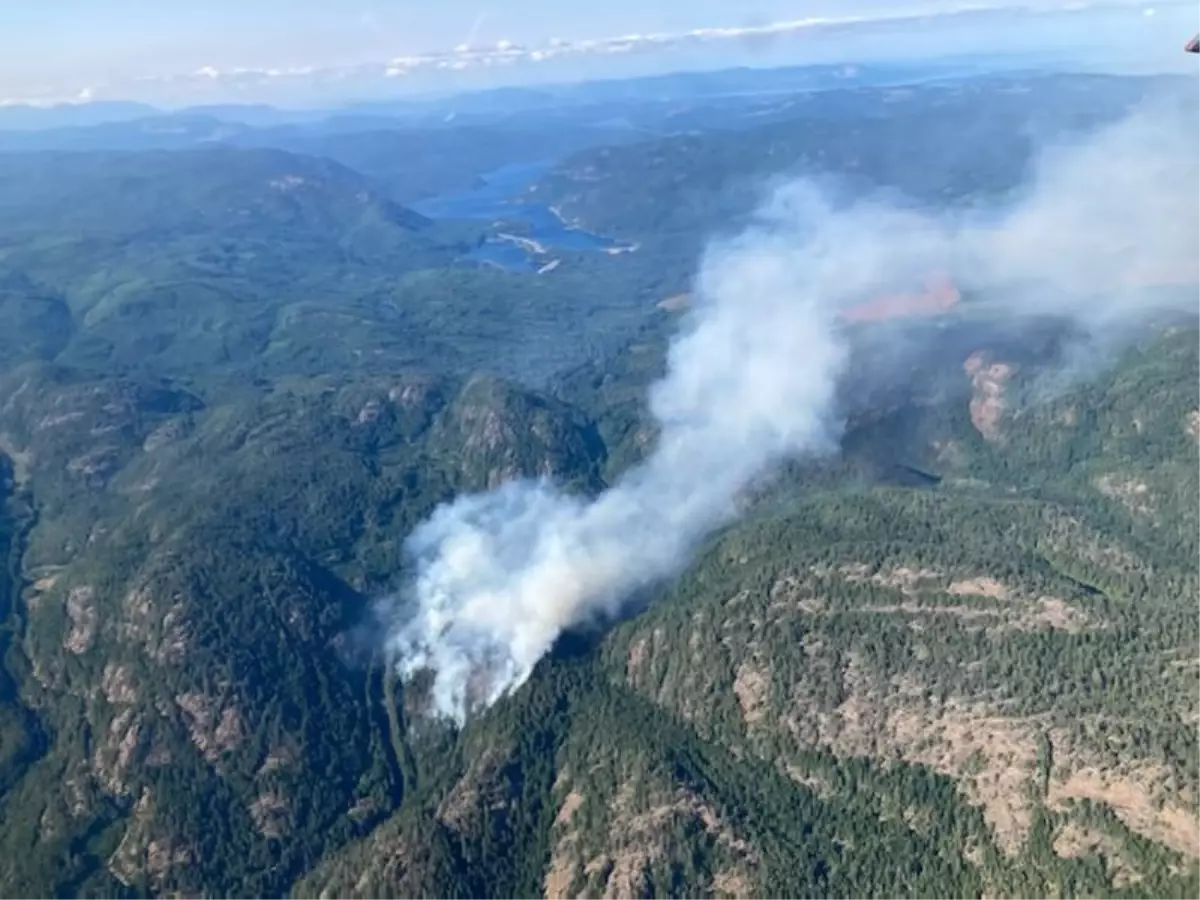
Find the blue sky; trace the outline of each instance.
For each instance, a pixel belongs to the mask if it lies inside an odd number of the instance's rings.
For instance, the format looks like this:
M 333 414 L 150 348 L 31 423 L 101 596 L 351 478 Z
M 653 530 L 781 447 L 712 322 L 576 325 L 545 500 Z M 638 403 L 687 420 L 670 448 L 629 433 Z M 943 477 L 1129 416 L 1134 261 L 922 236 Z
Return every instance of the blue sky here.
M 978 48 L 1096 50 L 1109 44 L 1136 57 L 1166 41 L 1172 55 L 1197 27 L 1195 2 L 1123 2 L 1119 0 L 659 0 L 503 0 L 172 0 L 0 0 L 0 100 L 132 98 L 167 103 L 258 100 L 296 102 L 436 88 L 440 84 L 484 85 L 624 74 L 745 61 L 744 57 L 765 54 L 772 62 L 930 55 Z M 770 24 L 808 19 L 856 20 L 838 27 L 797 29 L 771 34 Z M 681 46 L 677 38 L 705 28 L 750 29 L 748 37 L 729 31 Z M 657 40 L 625 43 L 612 40 L 626 35 L 657 36 Z M 964 15 L 966 8 L 984 6 L 1002 11 Z M 478 49 L 472 54 L 454 53 L 465 42 Z M 1046 11 L 1074 7 L 1071 14 L 1047 15 Z

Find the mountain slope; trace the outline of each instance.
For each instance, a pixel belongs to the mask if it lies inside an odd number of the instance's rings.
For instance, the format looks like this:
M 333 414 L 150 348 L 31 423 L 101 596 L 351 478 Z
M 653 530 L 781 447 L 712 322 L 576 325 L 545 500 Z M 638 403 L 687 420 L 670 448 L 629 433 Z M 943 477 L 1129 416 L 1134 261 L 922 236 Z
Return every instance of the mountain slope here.
M 797 174 L 830 182 L 846 193 L 884 190 L 921 205 L 966 205 L 1013 190 L 1021 183 L 1034 150 L 1051 139 L 1117 120 L 1142 99 L 1167 96 L 1189 115 L 1195 115 L 1195 85 L 1184 80 L 1048 74 L 1018 77 L 998 76 L 923 86 L 801 94 L 788 98 L 789 115 L 755 128 L 686 132 L 632 147 L 605 147 L 584 151 L 563 161 L 537 185 L 538 197 L 554 204 L 567 219 L 597 232 L 637 241 L 652 248 L 671 237 L 702 241 L 714 233 L 735 232 L 740 222 L 765 199 L 764 187 Z
M 585 357 L 591 347 L 621 339 L 642 316 L 641 290 L 660 275 L 599 259 L 565 265 L 551 277 L 494 271 L 458 261 L 484 238 L 483 226 L 431 222 L 390 200 L 379 184 L 332 161 L 274 150 L 213 148 L 172 153 L 0 155 L 0 365 L 39 359 L 97 370 L 186 377 L 201 385 L 283 375 L 361 372 L 381 374 L 410 369 L 454 374 L 484 372 L 539 384 Z
M 888 794 L 877 793 L 881 774 L 865 768 L 840 772 L 855 787 L 858 800 L 832 802 L 769 767 L 743 760 L 699 739 L 691 729 L 624 690 L 602 682 L 587 663 L 560 661 L 486 722 L 465 731 L 460 744 L 468 756 L 423 790 L 424 796 L 358 846 L 323 863 L 294 889 L 297 895 L 375 896 L 413 893 L 446 896 L 715 896 L 884 894 L 928 893 L 961 877 L 951 855 L 938 845 L 965 830 L 982 834 L 982 821 L 966 806 L 941 811 L 943 831 L 929 842 L 884 813 L 892 803 L 953 796 L 949 783 L 911 768 L 892 778 Z M 923 866 L 896 866 L 895 858 L 925 858 Z M 960 882 L 969 891 L 979 880 L 965 869 Z M 836 773 L 835 759 L 813 760 Z
M 1197 803 L 1195 537 L 1185 508 L 1196 484 L 1197 329 L 1162 333 L 1129 352 L 1101 379 L 1042 396 L 1037 358 L 994 347 L 985 365 L 959 354 L 936 369 L 960 389 L 918 395 L 854 420 L 846 462 L 784 471 L 749 520 L 715 539 L 684 576 L 612 633 L 567 635 L 526 686 L 457 733 L 426 718 L 422 683 L 400 684 L 377 652 L 370 602 L 404 575 L 401 539 L 437 502 L 518 474 L 549 474 L 586 491 L 599 490 L 609 448 L 578 408 L 484 378 L 289 379 L 211 400 L 165 383 L 93 376 L 34 363 L 6 380 L 0 427 L 13 476 L 22 614 L 8 613 L 15 694 L 0 714 L 20 749 L 2 762 L 6 891 L 487 896 L 661 895 L 1172 894 L 1196 887 L 1193 836 Z M 919 487 L 901 485 L 870 464 L 881 447 L 930 475 Z M 1008 372 L 998 415 L 979 417 L 977 374 Z
M 584 497 L 613 485 L 656 446 L 647 387 L 662 374 L 703 229 L 752 202 L 729 181 L 783 168 L 748 142 L 767 133 L 807 168 L 871 161 L 860 173 L 937 202 L 970 202 L 962 190 L 1003 190 L 1021 166 L 1023 85 L 1034 84 L 1049 119 L 1067 126 L 1122 106 L 1144 84 L 1020 79 L 795 100 L 812 114 L 793 118 L 784 98 L 762 100 L 772 125 L 751 135 L 687 136 L 609 155 L 569 189 L 628 228 L 664 227 L 632 253 L 567 255 L 545 276 L 452 265 L 483 233 L 415 218 L 370 178 L 306 155 L 217 147 L 174 154 L 0 157 L 0 376 L 0 895 L 451 896 L 1193 896 L 1200 892 L 1197 558 L 1200 553 L 1200 333 L 1194 313 L 1122 331 L 1119 355 L 1050 316 L 1016 319 L 992 297 L 964 296 L 927 317 L 888 318 L 898 304 L 870 305 L 842 330 L 852 349 L 836 402 L 846 424 L 838 453 L 788 464 L 736 497 L 744 518 L 710 537 L 678 577 L 646 589 L 626 618 L 565 633 L 525 684 L 459 728 L 431 718 L 428 673 L 401 680 L 385 639 L 412 598 L 407 536 L 443 502 L 517 478 L 547 478 Z M 950 198 L 924 164 L 981 117 L 974 163 L 950 166 Z M 418 182 L 382 141 L 362 146 L 363 159 Z M 686 102 L 675 124 L 731 120 Z
M 568 636 L 527 685 L 455 736 L 422 720 L 418 683 L 407 688 L 403 704 L 412 751 L 428 773 L 394 819 L 328 859 L 296 885 L 295 895 L 608 896 L 1185 895 L 1198 885 L 1197 653 L 1194 509 L 1155 518 L 1096 481 L 1102 471 L 1133 479 L 1167 466 L 1183 506 L 1200 490 L 1196 475 L 1197 331 L 1189 326 L 1150 337 L 1099 380 L 1045 396 L 1017 392 L 1021 378 L 1038 385 L 1035 362 L 1023 358 L 998 420 L 972 420 L 975 384 L 969 354 L 952 368 L 963 390 L 861 422 L 846 443 L 882 446 L 940 476 L 938 487 L 911 487 L 868 480 L 797 470 L 778 478 L 758 514 L 715 540 L 683 577 L 610 634 Z M 1172 503 L 1164 493 L 1139 491 L 1133 497 Z M 453 746 L 453 765 L 434 767 Z
M 328 160 L 271 150 L 238 150 L 216 147 L 175 152 L 10 154 L 0 157 L 0 199 L 4 213 L 4 235 L 56 228 L 88 237 L 164 238 L 191 233 L 211 234 L 215 239 L 246 234 L 265 227 L 286 227 L 296 235 L 323 234 L 331 227 L 369 216 L 403 231 L 417 231 L 430 224 L 421 217 L 380 197 L 366 177 Z
M 601 448 L 571 409 L 502 383 L 407 376 L 372 382 L 297 382 L 260 397 L 250 391 L 207 406 L 185 391 L 126 379 L 91 380 L 70 371 L 31 365 L 4 383 L 0 427 L 6 455 L 22 466 L 20 495 L 39 515 L 24 531 L 16 585 L 24 590 L 21 616 L 9 610 L 13 669 L 20 674 L 20 706 L 0 708 L 6 735 L 17 728 L 23 705 L 48 735 L 44 755 L 31 762 L 20 745 L 6 746 L 3 777 L 22 776 L 2 798 L 7 892 L 78 891 L 277 893 L 329 849 L 363 832 L 403 796 L 405 786 L 376 696 L 377 676 L 369 669 L 371 645 L 356 632 L 370 621 L 370 598 L 388 590 L 402 565 L 401 540 L 418 519 L 454 492 L 484 488 L 503 476 L 544 474 L 593 486 Z

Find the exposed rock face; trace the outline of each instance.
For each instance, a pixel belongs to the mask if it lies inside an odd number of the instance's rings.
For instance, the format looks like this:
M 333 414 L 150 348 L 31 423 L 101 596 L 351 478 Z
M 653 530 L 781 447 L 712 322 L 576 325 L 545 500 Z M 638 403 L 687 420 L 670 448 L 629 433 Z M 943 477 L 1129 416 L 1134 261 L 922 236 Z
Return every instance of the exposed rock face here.
M 1200 410 L 1196 410 L 1189 413 L 1186 418 L 1184 429 L 1186 434 L 1196 441 L 1200 443 Z
M 102 677 L 101 689 L 107 701 L 114 706 L 135 704 L 138 699 L 138 692 L 133 682 L 129 667 L 110 662 L 105 665 Z
M 127 777 L 141 745 L 143 728 L 137 712 L 131 708 L 127 708 L 115 717 L 110 724 L 107 734 L 98 742 L 93 755 L 93 769 L 101 785 L 112 795 L 121 796 L 129 793 Z
M 596 842 L 597 835 L 586 836 L 575 820 L 588 803 L 605 803 L 604 798 L 590 799 L 572 787 L 564 796 L 555 820 L 556 841 L 544 879 L 544 896 L 551 899 L 594 895 L 606 898 L 644 897 L 653 896 L 655 866 L 670 855 L 671 835 L 676 829 L 697 827 L 720 847 L 731 863 L 714 872 L 704 894 L 727 897 L 754 897 L 756 879 L 763 862 L 759 853 L 738 835 L 732 824 L 724 819 L 701 797 L 686 788 L 667 793 L 658 786 L 636 783 L 633 779 L 626 781 L 606 804 L 607 808 L 595 812 L 608 818 L 608 827 Z M 566 775 L 557 786 L 561 791 L 571 779 Z
M 210 762 L 218 762 L 224 753 L 240 745 L 245 731 L 241 716 L 232 705 L 220 708 L 217 701 L 201 693 L 190 692 L 175 696 L 175 701 L 183 712 L 193 743 Z
M 970 405 L 971 420 L 974 426 L 985 439 L 991 442 L 1003 441 L 1001 423 L 1008 406 L 1005 395 L 1006 385 L 1016 371 L 1011 364 L 1000 362 L 989 362 L 986 353 L 977 352 L 970 355 L 964 363 L 963 369 L 971 380 L 974 393 Z
M 148 584 L 130 590 L 123 599 L 118 630 L 119 635 L 128 642 L 140 645 L 149 658 L 158 664 L 177 664 L 183 661 L 186 654 L 188 633 L 185 621 L 185 607 L 180 597 L 170 597 L 167 605 L 160 604 L 158 592 Z M 169 565 L 170 557 L 165 555 L 163 559 L 163 565 Z
M 1120 503 L 1134 516 L 1152 516 L 1156 507 L 1156 498 L 1146 482 L 1133 475 L 1117 473 L 1106 473 L 1097 477 L 1093 482 L 1097 490 L 1103 495 Z
M 286 796 L 278 791 L 268 791 L 261 794 L 250 804 L 249 811 L 256 828 L 265 838 L 280 838 L 288 831 L 290 811 Z
M 70 652 L 78 655 L 86 652 L 91 646 L 97 630 L 98 618 L 95 589 L 90 584 L 70 589 L 66 603 L 66 609 L 70 624 L 70 629 L 63 641 L 63 647 Z
M 195 858 L 193 850 L 172 836 L 163 832 L 155 818 L 156 813 L 153 795 L 149 789 L 143 789 L 120 843 L 108 861 L 108 870 L 120 881 L 130 887 L 144 880 L 152 890 L 158 891 L 163 888 L 171 871 L 177 867 L 189 865 Z

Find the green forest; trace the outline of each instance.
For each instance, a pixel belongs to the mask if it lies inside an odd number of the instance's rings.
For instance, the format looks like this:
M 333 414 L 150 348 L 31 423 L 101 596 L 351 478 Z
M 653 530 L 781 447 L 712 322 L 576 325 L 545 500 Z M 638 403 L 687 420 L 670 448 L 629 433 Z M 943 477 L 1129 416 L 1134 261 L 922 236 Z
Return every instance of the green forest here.
M 799 171 L 875 182 L 929 203 L 975 203 L 1018 185 L 1029 157 L 1022 122 L 1081 130 L 1127 109 L 1146 84 L 1068 79 L 913 90 L 898 104 L 879 93 L 810 95 L 780 122 L 592 146 L 561 136 L 561 160 L 536 186 L 591 229 L 641 242 L 637 253 L 564 252 L 555 272 L 511 272 L 462 262 L 495 228 L 484 219 L 430 220 L 404 204 L 520 158 L 535 130 L 431 129 L 355 142 L 334 136 L 286 147 L 222 146 L 183 150 L 0 153 L 0 893 L 5 896 L 864 897 L 1173 897 L 1200 893 L 1200 575 L 1200 328 L 1194 315 L 1151 321 L 1119 347 L 1086 344 L 1088 371 L 1063 376 L 1071 336 L 969 299 L 940 317 L 904 325 L 923 352 L 878 392 L 871 363 L 898 323 L 855 325 L 845 430 L 836 455 L 786 463 L 747 493 L 741 518 L 709 537 L 683 574 L 652 587 L 630 616 L 565 633 L 523 686 L 459 728 L 431 715 L 428 681 L 402 679 L 383 644 L 379 605 L 412 577 L 404 539 L 441 503 L 521 477 L 548 477 L 577 495 L 598 495 L 653 450 L 657 429 L 646 398 L 688 313 L 661 301 L 689 290 L 704 237 L 740 221 L 766 177 Z M 926 158 L 969 118 L 990 121 L 946 162 Z M 971 376 L 973 359 L 999 367 L 993 384 Z

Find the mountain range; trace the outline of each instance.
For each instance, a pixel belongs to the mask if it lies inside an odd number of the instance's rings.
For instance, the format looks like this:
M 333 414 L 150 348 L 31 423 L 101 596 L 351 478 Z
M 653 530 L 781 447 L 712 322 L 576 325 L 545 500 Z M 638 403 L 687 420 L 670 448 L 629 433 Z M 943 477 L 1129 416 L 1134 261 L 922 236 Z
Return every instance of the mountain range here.
M 1091 133 L 1162 89 L 1156 80 L 1033 75 L 829 91 L 820 72 L 775 75 L 779 97 L 704 98 L 697 82 L 655 84 L 667 99 L 639 106 L 611 86 L 587 90 L 638 128 L 564 128 L 598 118 L 594 105 L 381 129 L 378 119 L 276 124 L 268 113 L 202 145 L 193 137 L 230 119 L 130 119 L 64 133 L 37 132 L 24 151 L 0 153 L 0 502 L 0 892 L 7 896 L 1193 896 L 1200 888 L 1199 623 L 1200 322 L 1183 303 L 1141 318 L 1108 343 L 1060 311 L 1015 318 L 997 297 L 943 283 L 936 304 L 895 303 L 909 283 L 864 299 L 837 323 L 848 356 L 835 401 L 845 424 L 829 454 L 785 461 L 736 497 L 739 516 L 711 532 L 676 576 L 650 584 L 612 620 L 572 623 L 521 686 L 459 725 L 434 715 L 428 673 L 404 678 L 384 637 L 418 576 L 408 539 L 443 503 L 537 478 L 584 502 L 619 483 L 655 452 L 662 428 L 653 392 L 702 310 L 696 268 L 710 237 L 751 224 L 765 183 L 796 174 L 837 184 L 842 200 L 884 191 L 919 210 L 966 211 L 1020 193 L 1040 140 Z M 534 198 L 574 225 L 629 240 L 633 252 L 555 251 L 553 270 L 507 271 L 469 258 L 512 221 L 430 219 L 409 204 L 466 187 L 506 163 L 549 161 L 548 171 L 512 198 L 513 217 Z M 133 140 L 175 120 L 185 131 Z

